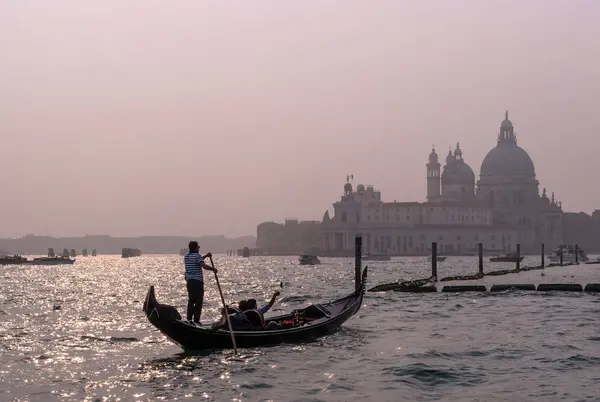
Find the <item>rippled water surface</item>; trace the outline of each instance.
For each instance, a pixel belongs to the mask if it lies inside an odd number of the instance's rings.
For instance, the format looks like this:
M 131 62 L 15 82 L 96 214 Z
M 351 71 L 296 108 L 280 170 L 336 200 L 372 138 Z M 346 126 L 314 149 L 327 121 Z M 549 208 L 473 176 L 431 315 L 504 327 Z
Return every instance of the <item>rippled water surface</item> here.
M 499 294 L 433 294 L 367 293 L 360 311 L 337 332 L 314 342 L 249 350 L 212 352 L 201 355 L 185 355 L 147 322 L 140 308 L 149 285 L 155 285 L 158 300 L 176 306 L 184 314 L 186 297 L 180 256 L 150 256 L 128 259 L 112 256 L 78 258 L 73 266 L 35 267 L 0 266 L 0 400 L 149 400 L 312 401 L 325 400 L 422 401 L 445 400 L 449 401 L 600 400 L 600 296 L 592 294 L 506 292 Z M 266 301 L 283 282 L 282 297 L 273 310 L 288 310 L 314 302 L 333 299 L 351 292 L 354 284 L 352 260 L 323 258 L 323 266 L 298 266 L 295 257 L 253 257 L 249 259 L 219 256 L 214 260 L 227 301 L 251 297 Z M 370 262 L 369 287 L 382 282 L 428 277 L 428 264 L 424 258 L 397 258 L 387 262 Z M 600 282 L 600 266 L 586 266 L 546 269 L 544 277 L 537 271 L 493 279 L 497 282 L 562 282 L 579 283 Z M 450 258 L 440 265 L 440 277 L 474 272 L 478 258 Z M 207 275 L 203 322 L 216 319 L 220 301 L 213 277 Z M 523 265 L 538 263 L 528 256 Z M 508 268 L 499 264 L 485 269 Z

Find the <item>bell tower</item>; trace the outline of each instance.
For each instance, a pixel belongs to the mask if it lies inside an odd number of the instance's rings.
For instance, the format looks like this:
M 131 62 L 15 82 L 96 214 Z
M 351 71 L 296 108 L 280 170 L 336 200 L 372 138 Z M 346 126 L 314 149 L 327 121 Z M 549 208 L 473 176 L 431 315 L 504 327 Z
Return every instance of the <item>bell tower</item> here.
M 429 161 L 426 166 L 427 170 L 427 201 L 434 201 L 435 199 L 440 197 L 441 191 L 441 166 L 439 162 L 438 156 L 435 150 L 435 147 L 432 147 L 432 151 L 429 155 Z

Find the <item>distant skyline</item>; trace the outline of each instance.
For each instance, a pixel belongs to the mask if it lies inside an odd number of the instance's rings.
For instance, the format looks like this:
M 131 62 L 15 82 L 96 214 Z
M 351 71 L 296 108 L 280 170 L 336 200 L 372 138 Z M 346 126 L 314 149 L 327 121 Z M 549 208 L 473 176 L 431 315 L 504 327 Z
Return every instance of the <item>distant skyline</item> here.
M 425 201 L 425 165 L 433 144 L 441 158 L 459 141 L 465 159 L 478 177 L 482 158 L 495 146 L 497 133 L 507 109 L 521 145 L 532 156 L 540 186 L 560 199 L 565 211 L 590 213 L 600 206 L 600 188 L 597 184 L 600 117 L 596 105 L 600 95 L 600 3 L 596 1 L 510 0 L 431 2 L 383 0 L 377 3 L 326 0 L 308 3 L 268 1 L 180 1 L 170 5 L 154 0 L 107 0 L 100 2 L 14 0 L 0 3 L 0 138 L 4 146 L 0 166 L 0 237 L 19 237 L 29 233 L 58 236 L 80 236 L 91 233 L 115 236 L 168 235 L 224 235 L 231 237 L 256 234 L 257 223 L 292 218 L 318 221 L 341 195 L 347 174 L 354 174 L 354 184 L 373 184 L 387 201 Z

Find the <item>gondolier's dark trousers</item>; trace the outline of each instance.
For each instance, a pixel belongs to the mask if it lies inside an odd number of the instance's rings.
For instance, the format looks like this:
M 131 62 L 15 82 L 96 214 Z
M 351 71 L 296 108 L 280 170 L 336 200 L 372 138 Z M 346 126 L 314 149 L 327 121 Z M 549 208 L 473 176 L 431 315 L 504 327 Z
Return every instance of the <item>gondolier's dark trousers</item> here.
M 204 289 L 204 282 L 197 280 L 191 279 L 186 281 L 187 283 L 188 298 L 187 311 L 187 320 L 191 322 L 192 318 L 194 322 L 199 323 L 203 305 Z

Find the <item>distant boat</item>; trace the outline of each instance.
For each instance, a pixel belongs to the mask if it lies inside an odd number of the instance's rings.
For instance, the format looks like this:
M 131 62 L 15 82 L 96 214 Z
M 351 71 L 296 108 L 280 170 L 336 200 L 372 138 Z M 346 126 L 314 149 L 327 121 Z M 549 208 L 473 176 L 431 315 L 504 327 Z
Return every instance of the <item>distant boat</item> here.
M 75 260 L 68 257 L 58 256 L 53 257 L 43 257 L 35 258 L 31 261 L 29 261 L 29 265 L 57 265 L 74 264 Z
M 316 256 L 312 255 L 302 255 L 298 258 L 300 266 L 301 265 L 316 265 L 321 264 L 321 261 Z
M 438 262 L 442 262 L 446 260 L 447 258 L 447 256 L 439 256 L 438 254 L 437 259 Z M 428 261 L 432 261 L 432 256 L 428 256 L 427 259 Z
M 554 250 L 552 254 L 548 255 L 548 259 L 552 262 L 560 262 L 560 251 L 562 248 L 563 262 L 566 263 L 570 263 L 575 262 L 575 246 L 571 245 L 562 245 Z M 577 248 L 577 262 L 585 262 L 589 261 L 589 257 L 586 255 L 585 251 L 581 248 Z
M 391 260 L 391 257 L 388 255 L 382 255 L 384 254 L 376 255 L 372 255 L 369 253 L 368 253 L 363 256 L 362 255 L 362 260 L 365 261 L 387 261 Z
M 123 248 L 122 251 L 122 258 L 138 257 L 142 255 L 142 253 L 140 249 L 128 248 Z
M 18 255 L 13 255 L 15 256 L 0 256 L 0 265 L 14 265 L 23 264 L 28 262 L 30 261 L 26 258 Z
M 246 257 L 250 257 L 251 253 L 250 254 L 250 249 L 248 247 L 244 247 L 243 250 L 242 256 L 248 258 Z
M 517 258 L 516 254 L 512 253 L 510 253 L 503 255 L 499 255 L 490 257 L 490 262 L 517 262 Z M 524 256 L 520 256 L 518 260 L 520 263 L 524 258 Z

